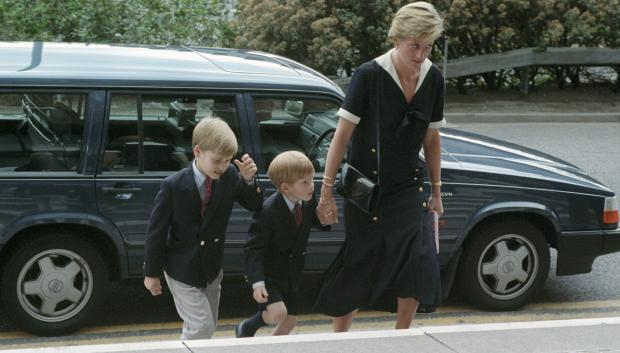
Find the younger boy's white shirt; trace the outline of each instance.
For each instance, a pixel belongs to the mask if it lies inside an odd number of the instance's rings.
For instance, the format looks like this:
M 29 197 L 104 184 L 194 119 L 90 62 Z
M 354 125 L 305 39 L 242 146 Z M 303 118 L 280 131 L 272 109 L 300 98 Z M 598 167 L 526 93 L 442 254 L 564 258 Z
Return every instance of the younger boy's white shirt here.
M 295 202 L 292 201 L 287 198 L 285 194 L 282 193 L 282 195 L 288 207 L 290 212 L 293 213 L 294 205 L 295 207 Z M 260 281 L 252 284 L 252 289 L 256 289 L 258 287 L 265 287 L 265 283 L 264 281 Z M 299 201 L 300 205 L 301 207 L 301 201 Z
M 282 195 L 289 209 L 289 211 L 293 212 L 294 207 L 296 203 L 288 199 L 286 195 L 282 193 Z M 300 205 L 301 207 L 301 201 L 298 201 L 298 202 Z

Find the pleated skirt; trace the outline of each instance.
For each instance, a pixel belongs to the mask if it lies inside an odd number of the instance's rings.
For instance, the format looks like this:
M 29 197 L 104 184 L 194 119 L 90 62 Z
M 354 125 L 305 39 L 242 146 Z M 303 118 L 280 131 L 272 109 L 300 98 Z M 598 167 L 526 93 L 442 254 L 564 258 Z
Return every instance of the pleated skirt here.
M 397 298 L 413 298 L 419 301 L 421 305 L 436 306 L 441 303 L 440 274 L 433 230 L 433 217 L 428 212 L 427 201 L 418 184 L 382 191 L 376 214 L 369 216 L 345 200 L 344 211 L 346 238 L 338 254 L 322 278 L 315 303 L 315 310 L 330 316 L 341 316 L 359 308 L 365 308 L 393 312 L 397 311 Z

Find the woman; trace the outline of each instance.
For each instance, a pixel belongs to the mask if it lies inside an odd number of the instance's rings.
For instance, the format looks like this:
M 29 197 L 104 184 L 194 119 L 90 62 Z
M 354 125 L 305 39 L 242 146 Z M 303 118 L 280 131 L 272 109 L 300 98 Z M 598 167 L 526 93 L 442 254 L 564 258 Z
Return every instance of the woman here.
M 377 178 L 379 174 L 381 192 L 378 207 L 373 215 L 368 215 L 346 201 L 344 207 L 346 239 L 336 259 L 325 275 L 315 306 L 318 311 L 334 317 L 333 326 L 335 332 L 348 331 L 359 307 L 368 307 L 397 313 L 395 329 L 409 328 L 419 304 L 436 305 L 440 302 L 439 270 L 434 240 L 429 235 L 427 219 L 432 211 L 442 215 L 440 162 L 441 158 L 441 145 L 438 128 L 444 125 L 443 113 L 444 81 L 439 69 L 427 59 L 434 42 L 443 31 L 443 20 L 431 4 L 424 2 L 415 2 L 402 7 L 395 15 L 388 36 L 395 46 L 385 54 L 360 66 L 354 73 L 344 102 L 338 113 L 340 119 L 328 153 L 320 199 L 317 211 L 324 224 L 336 223 L 338 211 L 333 195 L 334 180 L 346 147 L 350 143 L 348 162 L 369 177 Z M 423 176 L 419 164 L 419 150 L 424 147 L 426 166 L 431 184 L 431 198 L 426 201 L 422 186 Z M 380 125 L 380 167 L 377 161 L 377 117 Z

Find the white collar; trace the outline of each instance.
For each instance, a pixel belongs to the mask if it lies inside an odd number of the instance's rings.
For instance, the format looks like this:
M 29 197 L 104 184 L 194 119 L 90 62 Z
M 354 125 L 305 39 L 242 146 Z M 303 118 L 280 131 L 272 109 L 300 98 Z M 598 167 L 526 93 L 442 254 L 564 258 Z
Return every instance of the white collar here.
M 399 78 L 392 60 L 391 55 L 394 50 L 394 47 L 386 53 L 374 59 L 381 67 L 387 71 L 399 87 L 403 93 L 405 93 L 403 89 Z M 423 82 L 432 65 L 432 63 L 427 57 L 420 67 L 420 71 L 419 76 L 416 87 L 414 93 L 415 94 Z
M 201 172 L 197 165 L 196 159 L 195 158 L 192 162 L 192 166 L 196 183 L 199 188 L 202 186 L 207 177 L 206 175 Z
M 295 203 L 290 200 L 282 193 L 282 195 L 290 211 L 293 211 L 293 209 L 295 205 Z M 301 201 L 299 201 L 300 203 L 301 205 Z

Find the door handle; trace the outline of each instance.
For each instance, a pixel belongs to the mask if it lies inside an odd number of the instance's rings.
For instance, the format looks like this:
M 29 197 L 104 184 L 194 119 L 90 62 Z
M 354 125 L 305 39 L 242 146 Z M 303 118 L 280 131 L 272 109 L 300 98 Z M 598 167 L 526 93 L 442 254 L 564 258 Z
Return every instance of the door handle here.
M 138 187 L 102 187 L 102 191 L 108 193 L 117 193 L 115 194 L 122 193 L 129 193 L 140 192 L 142 189 Z

